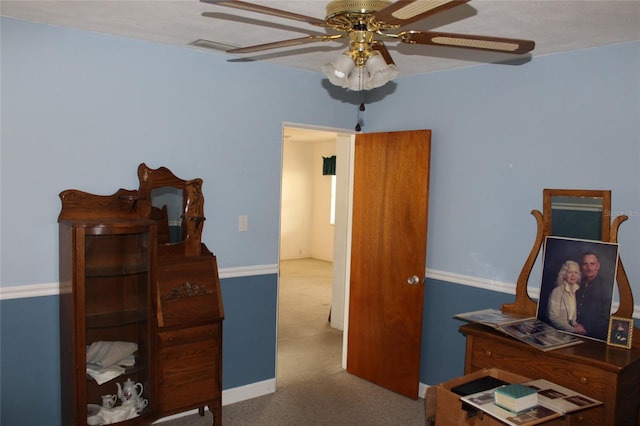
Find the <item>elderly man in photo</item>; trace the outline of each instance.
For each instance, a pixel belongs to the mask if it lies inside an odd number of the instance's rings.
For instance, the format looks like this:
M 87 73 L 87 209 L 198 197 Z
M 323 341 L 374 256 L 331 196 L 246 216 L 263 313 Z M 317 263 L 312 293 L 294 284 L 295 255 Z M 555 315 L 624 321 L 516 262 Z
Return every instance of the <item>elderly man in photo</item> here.
M 585 252 L 581 258 L 581 264 L 582 280 L 579 288 L 576 292 L 577 310 L 577 321 L 584 326 L 587 336 L 602 340 L 606 340 L 609 322 L 611 307 L 611 303 L 613 292 L 613 282 L 606 282 L 600 275 L 600 263 L 598 255 L 592 252 Z

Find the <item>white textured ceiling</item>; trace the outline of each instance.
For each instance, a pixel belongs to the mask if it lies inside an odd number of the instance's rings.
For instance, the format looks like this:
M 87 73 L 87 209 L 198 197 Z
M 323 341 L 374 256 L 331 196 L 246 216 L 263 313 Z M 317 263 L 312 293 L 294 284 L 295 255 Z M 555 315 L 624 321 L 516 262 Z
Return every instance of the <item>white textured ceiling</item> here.
M 189 44 L 196 40 L 203 39 L 235 46 L 245 46 L 301 37 L 319 30 L 305 23 L 203 3 L 196 0 L 82 0 L 58 1 L 1 0 L 1 15 L 32 21 L 201 50 Z M 619 0 L 511 0 L 506 1 L 474 0 L 401 29 L 431 30 L 534 40 L 537 44 L 532 56 L 549 54 L 636 40 L 640 40 L 640 0 L 625 1 Z M 496 62 L 512 59 L 511 55 L 442 47 L 400 44 L 393 42 L 385 42 L 403 77 L 487 62 Z M 322 42 L 241 56 L 229 56 L 230 61 L 241 57 L 267 61 L 290 67 L 320 72 L 321 65 L 334 59 L 345 49 L 346 42 Z M 256 3 L 318 18 L 324 18 L 326 0 L 271 1 L 257 0 Z M 219 13 L 218 19 L 200 16 L 204 12 Z M 241 18 L 244 22 L 231 21 L 232 16 Z M 215 54 L 227 54 L 214 49 Z

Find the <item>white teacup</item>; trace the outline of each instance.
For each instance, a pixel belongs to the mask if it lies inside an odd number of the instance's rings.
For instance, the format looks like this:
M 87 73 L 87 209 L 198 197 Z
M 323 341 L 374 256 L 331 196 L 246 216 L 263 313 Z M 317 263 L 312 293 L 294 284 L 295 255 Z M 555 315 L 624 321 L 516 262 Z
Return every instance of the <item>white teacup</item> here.
M 137 412 L 141 412 L 148 404 L 148 400 L 146 399 L 142 399 L 142 398 L 138 400 L 136 404 L 136 410 Z
M 107 408 L 112 408 L 116 405 L 117 397 L 116 395 L 103 395 L 101 396 L 102 400 L 102 407 Z

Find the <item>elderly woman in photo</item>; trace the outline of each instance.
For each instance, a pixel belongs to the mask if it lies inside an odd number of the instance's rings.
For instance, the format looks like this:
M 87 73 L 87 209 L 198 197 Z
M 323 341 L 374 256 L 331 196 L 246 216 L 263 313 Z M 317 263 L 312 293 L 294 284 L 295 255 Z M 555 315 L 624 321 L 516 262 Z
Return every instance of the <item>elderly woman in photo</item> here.
M 585 328 L 577 322 L 577 306 L 575 293 L 580 287 L 580 282 L 581 276 L 580 267 L 577 262 L 568 259 L 562 266 L 558 274 L 556 282 L 556 286 L 551 292 L 548 303 L 548 318 L 552 325 L 557 329 L 578 334 L 586 334 Z

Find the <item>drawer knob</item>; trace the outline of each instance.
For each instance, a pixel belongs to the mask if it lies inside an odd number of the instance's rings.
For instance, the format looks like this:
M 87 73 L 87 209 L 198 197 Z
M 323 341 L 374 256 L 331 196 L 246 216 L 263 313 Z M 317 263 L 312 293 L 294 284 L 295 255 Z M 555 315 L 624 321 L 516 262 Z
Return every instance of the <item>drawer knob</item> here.
M 491 357 L 492 356 L 492 352 L 490 350 L 486 350 L 485 354 L 487 357 Z
M 589 381 L 588 380 L 586 376 L 585 378 L 584 376 L 580 378 L 580 383 L 585 384 Z

